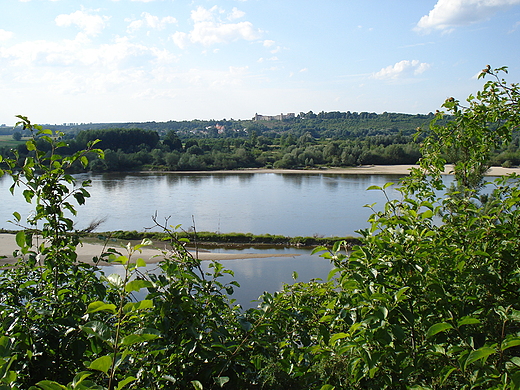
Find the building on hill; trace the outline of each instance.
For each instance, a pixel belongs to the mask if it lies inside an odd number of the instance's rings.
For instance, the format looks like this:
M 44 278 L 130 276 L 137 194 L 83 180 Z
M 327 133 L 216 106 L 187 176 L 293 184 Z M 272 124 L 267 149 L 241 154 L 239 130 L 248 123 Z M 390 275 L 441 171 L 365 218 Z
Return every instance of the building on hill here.
M 284 114 L 282 113 L 278 115 L 274 116 L 270 116 L 260 115 L 256 113 L 253 119 L 256 121 L 270 121 L 275 120 L 282 121 L 282 120 L 295 118 L 295 113 L 290 113 Z

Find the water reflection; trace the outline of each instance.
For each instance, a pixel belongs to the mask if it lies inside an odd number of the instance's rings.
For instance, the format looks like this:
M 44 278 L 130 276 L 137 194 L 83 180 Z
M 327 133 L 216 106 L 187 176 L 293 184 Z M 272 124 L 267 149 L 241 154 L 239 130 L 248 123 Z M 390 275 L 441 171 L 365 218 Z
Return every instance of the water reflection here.
M 309 236 L 313 235 L 334 236 L 355 235 L 354 231 L 368 226 L 367 220 L 371 212 L 362 206 L 376 202 L 382 205 L 386 199 L 380 191 L 365 191 L 371 185 L 384 185 L 388 180 L 397 181 L 399 177 L 384 175 L 366 176 L 362 175 L 249 173 L 108 173 L 104 174 L 81 174 L 81 180 L 88 178 L 92 179 L 91 195 L 85 206 L 78 207 L 77 228 L 83 228 L 93 220 L 107 217 L 106 222 L 99 227 L 102 231 L 125 230 L 142 230 L 152 225 L 151 218 L 156 212 L 160 219 L 170 217 L 169 222 L 174 225 L 180 224 L 188 229 L 195 222 L 198 231 L 238 232 L 258 234 L 270 233 L 291 236 Z M 0 182 L 0 196 L 11 205 L 0 210 L 0 227 L 6 227 L 5 221 L 11 218 L 14 210 L 26 215 L 32 207 L 25 204 L 19 194 L 14 198 L 8 193 L 9 181 L 2 178 Z
M 240 284 L 241 288 L 235 288 L 232 298 L 245 309 L 257 306 L 256 300 L 266 291 L 271 293 L 281 290 L 283 284 L 290 284 L 294 283 L 292 276 L 294 271 L 298 273 L 298 281 L 307 282 L 313 279 L 319 279 L 326 280 L 329 273 L 333 266 L 326 260 L 317 255 L 311 256 L 308 250 L 289 248 L 267 250 L 267 251 L 274 254 L 279 253 L 295 253 L 296 257 L 276 257 L 249 259 L 240 259 L 220 261 L 226 269 L 231 269 L 234 273 L 234 277 L 226 274 L 220 281 L 225 283 L 235 280 Z M 116 265 L 103 267 L 105 274 L 118 273 L 123 276 L 124 271 L 122 266 Z M 203 272 L 212 272 L 209 261 L 202 261 Z M 147 272 L 160 272 L 156 264 L 151 264 L 146 267 Z M 228 253 L 235 253 L 239 255 L 240 251 L 228 250 L 216 250 Z M 266 251 L 266 250 L 256 250 L 246 247 L 245 252 Z M 144 294 L 135 297 L 140 299 L 144 298 Z

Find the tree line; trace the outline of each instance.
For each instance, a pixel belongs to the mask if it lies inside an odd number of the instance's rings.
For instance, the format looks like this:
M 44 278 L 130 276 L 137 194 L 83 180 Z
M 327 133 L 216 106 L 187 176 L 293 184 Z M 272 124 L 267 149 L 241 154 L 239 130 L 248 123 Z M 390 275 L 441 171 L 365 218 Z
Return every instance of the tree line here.
M 380 114 L 337 112 L 316 114 L 309 112 L 284 121 L 253 122 L 233 121 L 195 121 L 152 123 L 139 124 L 139 129 L 132 124 L 122 127 L 96 128 L 78 131 L 81 125 L 63 134 L 63 139 L 68 145 L 62 152 L 70 155 L 86 146 L 89 141 L 100 139 L 99 147 L 105 152 L 105 159 L 95 159 L 88 169 L 95 171 L 154 170 L 228 170 L 240 168 L 289 168 L 296 169 L 329 166 L 345 167 L 363 164 L 415 164 L 420 157 L 419 141 L 413 138 L 417 125 L 425 125 L 432 115 Z M 17 151 L 22 159 L 30 153 L 21 141 Z M 0 151 L 8 155 L 8 147 Z M 48 147 L 45 143 L 41 143 L 42 150 Z M 22 135 L 18 129 L 15 134 Z

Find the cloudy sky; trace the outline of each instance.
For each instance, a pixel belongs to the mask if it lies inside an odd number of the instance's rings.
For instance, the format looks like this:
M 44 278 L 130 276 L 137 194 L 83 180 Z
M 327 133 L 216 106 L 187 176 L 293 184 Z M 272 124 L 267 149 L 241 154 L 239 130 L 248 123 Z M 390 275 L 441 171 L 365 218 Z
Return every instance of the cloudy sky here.
M 207 119 L 250 119 L 255 113 L 270 115 L 289 112 L 350 111 L 425 113 L 437 110 L 446 98 L 452 96 L 462 100 L 479 89 L 483 82 L 474 77 L 487 63 L 494 67 L 509 66 L 508 81 L 520 82 L 520 0 L 219 0 L 79 0 L 0 0 L 0 124 L 14 124 L 16 114 L 26 115 L 35 123 L 148 121 Z

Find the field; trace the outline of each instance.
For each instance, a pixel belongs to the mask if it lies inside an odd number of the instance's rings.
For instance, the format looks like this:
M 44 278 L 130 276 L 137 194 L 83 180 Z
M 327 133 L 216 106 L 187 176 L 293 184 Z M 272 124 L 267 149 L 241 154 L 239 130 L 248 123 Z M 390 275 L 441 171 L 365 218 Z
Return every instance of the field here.
M 25 140 L 22 139 L 21 141 L 15 141 L 12 136 L 13 135 L 0 135 L 0 147 L 15 147 L 17 146 L 25 143 Z

